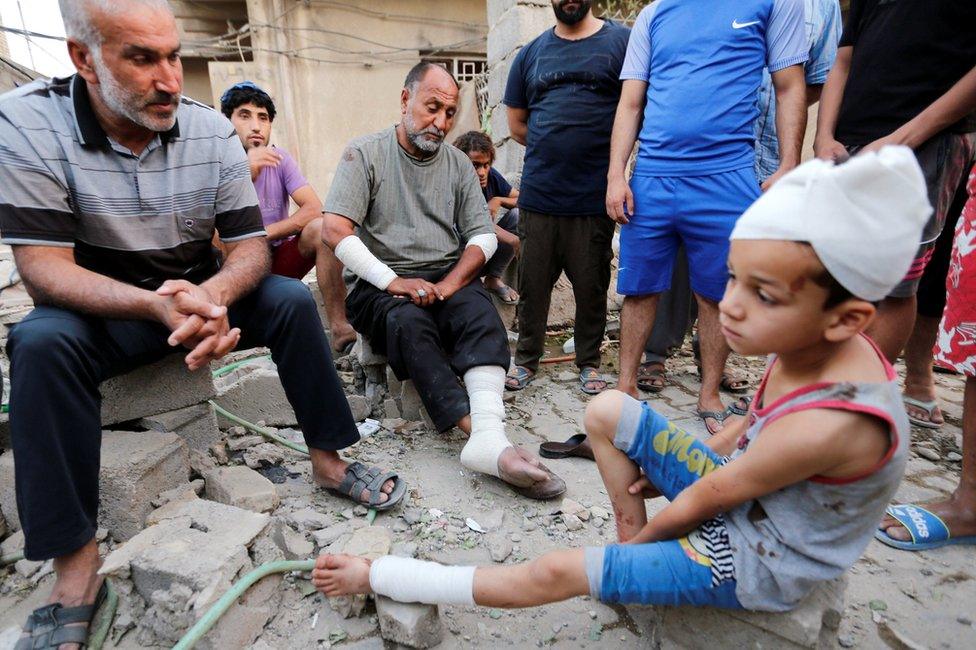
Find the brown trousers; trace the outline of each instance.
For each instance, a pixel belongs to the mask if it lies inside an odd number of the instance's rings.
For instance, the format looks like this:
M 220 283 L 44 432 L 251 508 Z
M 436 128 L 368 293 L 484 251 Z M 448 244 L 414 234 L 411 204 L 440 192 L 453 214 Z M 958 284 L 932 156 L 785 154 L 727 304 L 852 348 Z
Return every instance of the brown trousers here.
M 576 366 L 581 367 L 601 367 L 600 348 L 605 333 L 607 309 L 607 295 L 611 276 L 612 242 L 615 224 L 606 214 L 587 216 L 560 216 L 538 213 L 522 208 L 520 214 L 518 231 L 521 241 L 518 287 L 520 298 L 518 310 L 519 335 L 515 363 L 535 373 L 544 352 L 546 330 L 552 290 L 561 273 L 565 272 L 572 285 L 576 305 L 575 328 Z

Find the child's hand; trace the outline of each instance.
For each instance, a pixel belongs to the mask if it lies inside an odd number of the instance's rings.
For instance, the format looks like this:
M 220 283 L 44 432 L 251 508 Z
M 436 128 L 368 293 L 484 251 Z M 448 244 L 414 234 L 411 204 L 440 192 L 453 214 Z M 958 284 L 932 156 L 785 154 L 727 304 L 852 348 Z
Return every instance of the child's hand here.
M 642 476 L 638 480 L 631 485 L 628 489 L 629 494 L 634 495 L 640 495 L 647 499 L 655 498 L 661 495 L 660 491 L 652 484 L 646 476 Z

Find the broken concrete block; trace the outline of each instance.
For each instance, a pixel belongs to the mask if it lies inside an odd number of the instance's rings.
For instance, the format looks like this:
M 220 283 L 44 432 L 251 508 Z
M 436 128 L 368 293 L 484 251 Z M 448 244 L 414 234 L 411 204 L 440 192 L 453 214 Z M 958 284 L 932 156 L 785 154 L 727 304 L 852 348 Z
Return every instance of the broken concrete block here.
M 203 402 L 215 396 L 216 391 L 209 366 L 193 372 L 187 370 L 182 355 L 171 355 L 158 362 L 144 366 L 126 374 L 106 380 L 100 387 L 102 398 L 101 422 L 105 426 L 176 410 Z
M 832 647 L 842 617 L 847 580 L 847 576 L 819 585 L 791 611 L 780 613 L 759 612 L 693 607 L 627 607 L 628 612 L 643 630 L 647 638 L 653 640 L 656 647 L 711 647 L 824 648 Z
M 5 518 L 3 514 L 2 508 L 0 508 L 0 540 L 3 540 L 7 535 L 8 531 L 8 527 Z
M 404 419 L 412 421 L 418 421 L 423 419 L 421 412 L 424 407 L 413 381 L 407 380 L 402 383 L 402 387 L 400 395 L 401 403 L 401 414 Z
M 430 648 L 440 643 L 444 637 L 438 606 L 414 603 L 401 603 L 382 596 L 377 596 L 375 603 L 382 637 L 387 640 L 413 648 Z
M 197 497 L 202 493 L 205 485 L 203 479 L 198 479 L 163 492 L 151 502 L 154 507 L 160 507 L 174 501 L 186 501 Z
M 100 483 L 100 502 L 99 525 L 108 529 L 117 541 L 127 540 L 142 530 L 147 515 L 153 510 L 152 502 L 163 492 L 177 487 L 189 481 L 189 464 L 186 444 L 177 434 L 158 432 L 118 432 L 104 431 L 102 437 Z
M 266 478 L 252 469 L 242 466 L 230 466 L 212 470 L 205 475 L 206 483 L 205 493 L 207 498 L 218 502 L 256 512 L 269 512 L 275 509 L 280 501 L 274 485 Z
M 25 543 L 25 537 L 23 531 L 20 530 L 15 532 L 5 539 L 0 544 L 0 555 L 7 556 L 23 552 Z
M 151 430 L 175 433 L 184 439 L 190 449 L 205 452 L 224 438 L 218 426 L 216 416 L 213 406 L 208 403 L 203 403 L 146 417 L 141 419 L 139 425 Z
M 360 422 L 368 417 L 372 410 L 372 406 L 366 397 L 359 395 L 348 395 L 346 397 L 353 415 L 353 419 L 357 422 Z
M 0 509 L 4 513 L 7 527 L 12 531 L 20 530 L 20 525 L 16 502 L 14 472 L 13 451 L 0 452 Z
M 123 580 L 122 584 L 131 585 L 131 598 L 139 597 L 145 606 L 145 615 L 139 619 L 138 642 L 143 645 L 173 645 L 240 576 L 254 568 L 248 549 L 271 521 L 269 516 L 210 501 L 197 499 L 182 504 L 170 512 L 155 525 L 145 529 L 108 556 L 100 572 Z M 281 576 L 269 576 L 250 589 L 240 601 L 236 602 L 195 648 L 246 647 L 257 638 L 272 615 L 276 599 L 280 598 L 277 588 Z
M 301 532 L 320 529 L 328 526 L 333 522 L 331 517 L 312 508 L 308 507 L 289 513 L 286 517 L 286 521 L 294 526 Z
M 392 545 L 392 538 L 389 529 L 377 526 L 368 526 L 355 530 L 340 552 L 347 554 L 364 557 L 373 560 L 389 553 Z M 360 594 L 351 596 L 343 596 L 330 599 L 330 604 L 335 611 L 345 618 L 349 618 L 360 615 L 366 603 L 366 595 Z
M 216 463 L 209 453 L 196 450 L 189 450 L 189 462 L 192 474 L 201 477 L 208 471 L 217 468 Z
M 250 371 L 242 375 L 234 381 L 228 383 L 218 380 L 218 394 L 215 402 L 228 411 L 245 420 L 255 423 L 263 421 L 270 426 L 293 426 L 297 424 L 297 420 L 285 394 L 276 371 L 264 365 L 255 365 Z M 232 423 L 218 416 L 218 420 L 224 427 L 230 427 Z
M 253 469 L 257 469 L 281 464 L 286 458 L 284 449 L 272 443 L 262 443 L 262 444 L 245 449 L 243 453 L 243 459 L 246 465 Z
M 240 451 L 263 443 L 265 439 L 259 435 L 248 435 L 250 436 L 234 437 L 227 439 L 227 449 L 232 452 Z
M 314 551 L 314 545 L 306 539 L 304 535 L 296 531 L 278 518 L 272 528 L 271 538 L 279 547 L 287 560 L 302 560 L 309 559 L 312 555 Z

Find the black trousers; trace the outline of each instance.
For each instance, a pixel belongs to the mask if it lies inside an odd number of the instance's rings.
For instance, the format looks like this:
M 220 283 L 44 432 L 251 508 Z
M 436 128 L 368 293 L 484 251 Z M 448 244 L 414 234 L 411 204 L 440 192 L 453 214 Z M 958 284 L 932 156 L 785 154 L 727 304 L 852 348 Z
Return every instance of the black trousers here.
M 519 260 L 519 286 L 520 302 L 517 310 L 519 331 L 515 363 L 535 373 L 545 350 L 545 337 L 553 287 L 564 270 L 572 285 L 576 309 L 574 334 L 577 366 L 599 368 L 601 364 L 600 348 L 605 333 L 607 314 L 607 295 L 611 279 L 612 243 L 615 224 L 606 214 L 587 216 L 563 216 L 542 214 L 521 208 L 519 218 L 519 233 L 521 240 L 521 254 Z
M 103 380 L 160 359 L 175 351 L 166 342 L 169 332 L 162 324 L 148 321 L 104 319 L 54 307 L 40 306 L 13 328 L 6 347 L 11 364 L 10 424 L 15 465 L 18 512 L 25 536 L 25 557 L 34 561 L 71 554 L 93 538 L 97 525 L 101 431 L 99 385 Z M 340 383 L 313 299 L 302 282 L 270 275 L 256 290 L 229 308 L 230 324 L 243 330 L 240 348 L 269 346 L 287 396 L 310 448 L 339 451 L 360 439 Z
M 368 338 L 373 349 L 387 357 L 389 365 L 399 380 L 412 379 L 427 411 L 439 431 L 449 430 L 461 419 L 470 413 L 469 397 L 457 378 L 473 367 L 491 365 L 508 368 L 510 359 L 506 330 L 487 292 L 479 279 L 475 279 L 443 303 L 438 302 L 426 308 L 415 305 L 407 299 L 397 298 L 361 280 L 349 294 L 346 301 L 347 312 L 354 329 Z M 435 282 L 445 275 L 445 271 L 426 275 L 425 279 Z

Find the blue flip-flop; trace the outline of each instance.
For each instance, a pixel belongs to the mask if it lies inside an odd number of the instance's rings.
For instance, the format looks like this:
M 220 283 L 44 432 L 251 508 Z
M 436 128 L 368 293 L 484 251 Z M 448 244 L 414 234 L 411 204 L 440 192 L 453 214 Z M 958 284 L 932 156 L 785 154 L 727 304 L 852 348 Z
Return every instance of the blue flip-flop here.
M 913 540 L 909 542 L 896 539 L 887 534 L 885 530 L 879 528 L 874 535 L 877 540 L 887 545 L 901 550 L 914 551 L 930 550 L 949 545 L 976 545 L 976 536 L 952 537 L 949 528 L 941 518 L 922 506 L 912 504 L 890 505 L 885 512 L 899 522 L 910 534 Z

